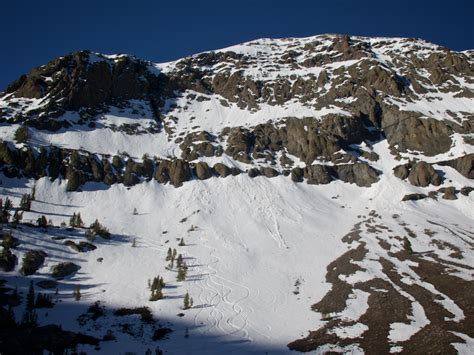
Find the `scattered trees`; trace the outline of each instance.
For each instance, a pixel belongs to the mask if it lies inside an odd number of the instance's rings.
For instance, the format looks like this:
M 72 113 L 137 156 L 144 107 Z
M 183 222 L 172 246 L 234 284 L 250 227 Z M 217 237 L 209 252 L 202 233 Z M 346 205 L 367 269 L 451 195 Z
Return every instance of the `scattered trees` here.
M 73 213 L 72 217 L 70 219 L 69 225 L 74 228 L 81 228 L 85 225 L 84 224 L 82 220 L 81 215 L 78 211 L 77 215 L 76 213 Z
M 40 227 L 46 228 L 48 226 L 48 222 L 45 216 L 44 215 L 40 216 L 37 220 L 37 225 Z
M 95 236 L 100 236 L 105 239 L 110 239 L 110 233 L 108 229 L 106 227 L 99 223 L 100 222 L 96 219 L 90 226 L 89 229 L 92 235 Z

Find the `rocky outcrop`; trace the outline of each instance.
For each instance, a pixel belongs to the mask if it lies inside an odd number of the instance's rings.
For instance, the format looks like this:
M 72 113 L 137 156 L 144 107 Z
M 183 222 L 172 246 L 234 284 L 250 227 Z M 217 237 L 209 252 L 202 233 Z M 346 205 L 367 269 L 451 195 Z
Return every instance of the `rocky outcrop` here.
M 447 152 L 450 148 L 452 142 L 450 136 L 454 131 L 446 122 L 428 118 L 420 118 L 421 115 L 408 111 L 401 111 L 392 106 L 384 106 L 382 125 L 382 129 L 390 145 L 399 151 L 404 152 L 408 150 L 421 152 L 427 155 L 431 156 Z
M 434 169 L 431 165 L 423 161 L 421 161 L 414 164 L 410 171 L 408 176 L 408 180 L 412 185 L 417 186 L 425 187 L 431 184 L 435 186 L 439 186 L 442 182 L 442 178 Z
M 425 194 L 419 193 L 411 193 L 413 194 L 408 194 L 403 197 L 402 200 L 403 201 L 414 201 L 428 198 L 429 197 Z
M 195 166 L 194 168 L 196 177 L 200 180 L 203 180 L 211 178 L 213 175 L 211 168 L 210 168 L 206 162 L 198 162 Z
M 365 163 L 359 162 L 354 164 L 340 165 L 334 166 L 335 171 L 339 179 L 345 182 L 354 183 L 359 186 L 364 187 L 369 187 L 374 183 L 378 181 L 378 172 L 367 164 Z
M 452 160 L 436 163 L 443 166 L 449 166 L 455 169 L 462 175 L 470 179 L 474 179 L 474 154 L 469 154 Z

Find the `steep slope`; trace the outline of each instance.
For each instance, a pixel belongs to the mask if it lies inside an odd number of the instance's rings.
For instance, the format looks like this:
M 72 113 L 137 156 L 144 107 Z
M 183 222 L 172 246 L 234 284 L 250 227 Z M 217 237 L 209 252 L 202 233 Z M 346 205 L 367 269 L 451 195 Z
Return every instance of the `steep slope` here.
M 19 225 L 7 220 L 2 232 L 11 231 L 21 244 L 3 249 L 2 260 L 18 259 L 11 271 L 1 272 L 8 286 L 26 292 L 30 280 L 49 280 L 53 274 L 51 267 L 61 262 L 72 262 L 80 268 L 48 291 L 57 303 L 52 310 L 37 309 L 40 324 L 59 323 L 66 329 L 102 337 L 115 333 L 116 341 L 100 342 L 100 351 L 84 344 L 80 348 L 90 352 L 144 352 L 157 346 L 171 353 L 274 352 L 296 351 L 376 353 L 399 352 L 469 352 L 474 345 L 473 273 L 473 203 L 474 52 L 455 52 L 418 39 L 356 37 L 327 35 L 296 39 L 263 39 L 158 65 L 126 55 L 107 56 L 84 51 L 62 57 L 36 69 L 9 86 L 0 98 L 0 143 L 1 197 L 10 197 L 17 212 L 21 197 L 34 186 L 35 197 Z M 36 220 L 43 215 L 56 227 L 79 211 L 87 226 L 97 219 L 112 232 L 112 239 L 91 238 L 86 229 L 60 227 L 36 228 Z M 37 271 L 27 278 L 21 274 L 22 259 L 29 250 L 44 250 L 47 255 Z M 185 281 L 176 281 L 178 269 L 166 260 L 169 247 L 183 255 L 189 271 Z M 113 310 L 148 306 L 155 321 L 141 321 Z M 164 298 L 151 303 L 148 282 L 159 274 L 165 280 Z M 99 300 L 106 315 L 93 319 L 89 306 Z M 192 309 L 181 310 L 186 291 L 195 299 Z M 165 329 L 173 329 L 166 340 L 150 340 Z M 79 285 L 82 295 L 79 301 L 72 300 L 72 292 Z M 80 251 L 80 241 L 98 248 Z M 17 320 L 25 308 L 15 306 Z

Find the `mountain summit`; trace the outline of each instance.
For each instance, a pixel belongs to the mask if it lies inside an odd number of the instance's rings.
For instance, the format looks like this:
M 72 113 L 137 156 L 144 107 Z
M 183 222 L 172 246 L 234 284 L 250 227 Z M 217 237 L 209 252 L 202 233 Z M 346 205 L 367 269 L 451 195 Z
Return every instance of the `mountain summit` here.
M 74 272 L 58 284 L 59 294 L 52 319 L 40 314 L 40 326 L 53 321 L 72 331 L 83 332 L 92 325 L 102 336 L 114 332 L 117 342 L 99 342 L 104 352 L 147 350 L 159 337 L 154 335 L 168 323 L 169 339 L 158 341 L 160 349 L 184 353 L 316 351 L 383 353 L 394 352 L 469 352 L 473 345 L 472 271 L 474 148 L 474 51 L 456 52 L 419 39 L 323 35 L 304 38 L 261 39 L 160 64 L 125 55 L 105 55 L 82 50 L 54 60 L 22 76 L 0 93 L 0 142 L 1 197 L 10 199 L 23 221 L 16 231 L 9 216 L 4 222 L 4 237 L 9 230 L 21 243 L 14 248 L 4 248 L 3 280 L 26 291 L 31 279 L 36 283 L 49 279 L 65 268 Z M 141 328 L 133 318 L 125 330 L 112 320 L 125 309 L 147 309 L 154 321 Z M 44 251 L 34 275 L 26 276 L 16 261 L 35 251 Z M 116 312 L 93 320 L 87 310 L 95 301 Z M 83 296 L 76 303 L 63 296 L 73 286 L 81 287 Z M 178 270 L 167 254 L 177 248 L 185 263 Z M 30 209 L 16 207 L 27 202 L 23 197 L 35 187 Z M 187 309 L 179 311 L 178 301 L 187 294 Z M 74 215 L 73 228 L 57 227 Z M 53 224 L 47 228 L 39 221 L 44 215 Z M 76 212 L 87 222 L 78 223 Z M 18 331 L 9 336 L 27 336 Z

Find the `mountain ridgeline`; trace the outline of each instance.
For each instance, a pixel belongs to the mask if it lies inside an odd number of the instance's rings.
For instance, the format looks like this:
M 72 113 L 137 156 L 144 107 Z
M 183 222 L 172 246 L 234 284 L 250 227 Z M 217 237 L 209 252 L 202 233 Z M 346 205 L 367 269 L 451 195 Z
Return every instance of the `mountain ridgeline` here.
M 453 157 L 450 151 L 459 144 L 472 146 L 474 127 L 474 55 L 473 51 L 457 52 L 416 39 L 370 38 L 326 35 L 303 39 L 259 40 L 217 51 L 203 53 L 165 64 L 156 64 L 126 55 L 109 56 L 83 51 L 61 57 L 33 70 L 8 86 L 0 98 L 0 121 L 7 125 L 27 127 L 30 136 L 44 132 L 52 134 L 70 130 L 87 132 L 106 129 L 125 136 L 164 136 L 168 143 L 166 151 L 146 151 L 144 157 L 131 157 L 125 152 L 114 154 L 61 144 L 15 146 L 5 139 L 0 146 L 0 161 L 7 176 L 64 178 L 68 180 L 67 190 L 73 191 L 90 181 L 132 186 L 146 179 L 181 186 L 185 181 L 246 173 L 253 177 L 260 175 L 271 177 L 282 174 L 297 182 L 305 181 L 310 184 L 326 184 L 336 179 L 366 187 L 377 182 L 381 173 L 371 164 L 380 158 L 370 149 L 373 143 L 386 139 L 393 154 L 399 158 L 408 157 L 413 161 L 396 171 L 403 180 L 410 175 L 431 174 L 431 166 L 417 168 L 416 161 L 438 156 L 428 161 L 451 166 L 468 178 L 474 178 L 472 153 Z M 134 121 L 117 124 L 110 119 L 111 110 L 130 113 Z M 414 178 L 410 182 L 417 185 L 420 179 Z

